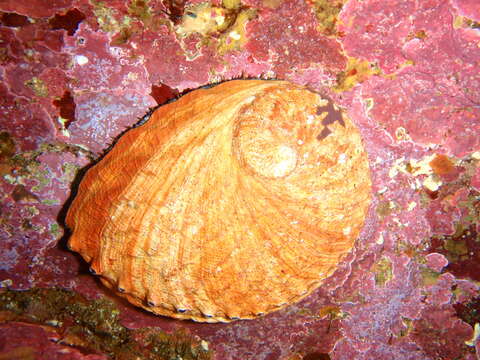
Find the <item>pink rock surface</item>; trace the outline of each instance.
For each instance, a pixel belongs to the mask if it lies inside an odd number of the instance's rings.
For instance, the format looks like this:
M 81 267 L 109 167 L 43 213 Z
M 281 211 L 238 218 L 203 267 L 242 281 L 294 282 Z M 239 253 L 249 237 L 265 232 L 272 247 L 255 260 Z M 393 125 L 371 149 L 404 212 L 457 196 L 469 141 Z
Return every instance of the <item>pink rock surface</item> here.
M 135 308 L 116 298 L 124 325 L 133 328 L 156 325 L 170 332 L 184 327 L 207 341 L 219 360 L 240 359 L 338 359 L 474 359 L 476 349 L 465 344 L 472 336 L 474 321 L 480 322 L 471 309 L 478 303 L 480 265 L 479 222 L 480 163 L 472 153 L 480 150 L 480 81 L 478 75 L 480 57 L 477 1 L 349 0 L 337 16 L 337 34 L 328 37 L 319 31 L 318 1 L 245 1 L 242 6 L 255 10 L 257 15 L 246 23 L 244 41 L 238 49 L 219 53 L 220 40 L 231 31 L 190 34 L 184 38 L 176 32 L 189 3 L 153 0 L 146 2 L 68 0 L 40 1 L 0 1 L 0 220 L 0 284 L 16 289 L 58 286 L 75 290 L 91 299 L 102 295 L 111 296 L 87 270 L 85 262 L 66 249 L 62 220 L 77 172 L 99 157 L 120 134 L 139 121 L 154 105 L 188 89 L 241 76 L 287 79 L 330 94 L 360 128 L 369 156 L 374 192 L 372 208 L 354 250 L 322 287 L 301 302 L 263 318 L 226 324 L 197 324 L 158 317 Z M 0 357 L 20 351 L 30 354 L 61 353 L 95 359 L 48 341 L 48 330 L 27 324 L 7 323 L 0 326 Z M 343 92 L 332 91 L 350 59 L 367 60 L 377 72 Z M 453 169 L 449 174 L 435 174 L 427 159 L 437 154 L 449 156 Z
M 427 261 L 427 265 L 433 270 L 437 272 L 441 272 L 443 268 L 447 265 L 448 265 L 448 261 L 444 255 L 436 253 L 431 253 L 426 256 Z
M 474 177 L 473 175 L 471 185 L 476 190 L 480 192 L 480 166 L 475 169 Z
M 464 16 L 466 16 L 474 20 L 479 21 L 480 19 L 480 3 L 477 2 L 479 1 L 473 0 L 454 0 L 453 2 L 454 6 L 458 9 L 460 14 Z
M 256 59 L 269 62 L 273 65 L 272 69 L 278 77 L 284 78 L 290 74 L 300 71 L 304 68 L 308 68 L 312 63 L 328 69 L 333 73 L 342 70 L 347 60 L 341 53 L 340 43 L 319 34 L 315 27 L 316 23 L 314 15 L 306 2 L 300 1 L 284 1 L 274 9 L 266 9 L 258 18 L 249 24 L 249 41 L 245 47 L 252 55 Z M 296 14 L 293 22 L 291 14 Z

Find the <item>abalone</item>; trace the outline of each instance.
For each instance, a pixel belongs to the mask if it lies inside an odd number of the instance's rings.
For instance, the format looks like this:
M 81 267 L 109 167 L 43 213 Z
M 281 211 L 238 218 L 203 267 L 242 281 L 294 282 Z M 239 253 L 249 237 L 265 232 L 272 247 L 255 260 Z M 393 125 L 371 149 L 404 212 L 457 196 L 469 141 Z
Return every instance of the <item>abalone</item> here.
M 332 274 L 353 245 L 363 226 L 371 199 L 371 181 L 367 157 L 359 131 L 349 118 L 327 97 L 286 81 L 234 80 L 206 89 L 199 89 L 157 109 L 146 123 L 125 133 L 103 159 L 87 171 L 66 217 L 66 224 L 73 231 L 68 245 L 86 260 L 104 284 L 133 304 L 160 315 L 203 322 L 226 322 L 238 319 L 250 319 L 282 308 L 307 296 Z

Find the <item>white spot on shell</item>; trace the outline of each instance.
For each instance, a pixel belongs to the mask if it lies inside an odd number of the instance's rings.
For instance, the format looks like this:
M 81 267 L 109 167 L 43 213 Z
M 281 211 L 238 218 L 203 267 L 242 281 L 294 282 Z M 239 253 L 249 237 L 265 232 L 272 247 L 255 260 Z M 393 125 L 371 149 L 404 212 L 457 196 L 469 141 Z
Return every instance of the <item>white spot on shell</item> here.
M 273 165 L 272 173 L 274 177 L 281 177 L 287 174 L 295 167 L 297 154 L 292 148 L 282 145 L 277 150 L 276 156 L 279 161 Z
M 199 229 L 198 226 L 194 225 L 192 225 L 188 227 L 188 233 L 192 235 L 193 235 L 197 234 Z

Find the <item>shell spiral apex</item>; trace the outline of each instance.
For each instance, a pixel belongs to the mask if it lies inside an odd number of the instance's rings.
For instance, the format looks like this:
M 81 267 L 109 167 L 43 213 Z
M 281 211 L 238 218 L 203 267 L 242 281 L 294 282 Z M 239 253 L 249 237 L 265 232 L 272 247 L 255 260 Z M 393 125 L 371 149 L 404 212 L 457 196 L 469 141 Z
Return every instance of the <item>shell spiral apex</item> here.
M 328 99 L 303 87 L 282 81 L 235 80 L 206 89 L 196 90 L 156 110 L 147 123 L 127 132 L 104 158 L 85 174 L 65 221 L 73 233 L 68 243 L 71 249 L 80 253 L 104 284 L 132 303 L 155 313 L 181 319 L 214 322 L 253 318 L 284 307 L 305 297 L 336 269 L 339 262 L 351 249 L 362 228 L 371 199 L 371 181 L 367 158 L 359 132 L 349 118 Z

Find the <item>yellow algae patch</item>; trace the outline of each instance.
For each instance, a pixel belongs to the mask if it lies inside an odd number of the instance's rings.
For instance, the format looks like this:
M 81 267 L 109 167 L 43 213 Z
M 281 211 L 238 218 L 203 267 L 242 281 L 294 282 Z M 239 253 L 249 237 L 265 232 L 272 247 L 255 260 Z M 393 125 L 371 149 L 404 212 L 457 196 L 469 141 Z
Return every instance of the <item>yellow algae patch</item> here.
M 257 12 L 253 9 L 244 9 L 239 12 L 232 26 L 222 35 L 218 48 L 219 53 L 223 54 L 229 51 L 240 50 L 247 40 L 246 34 L 246 24 L 252 19 L 256 17 Z
M 381 71 L 378 67 L 372 64 L 367 61 L 358 59 L 357 58 L 349 57 L 345 71 L 340 72 L 337 76 L 337 86 L 333 89 L 337 92 L 341 92 L 349 90 L 359 83 L 363 82 L 373 75 L 380 75 Z
M 186 8 L 181 22 L 176 29 L 177 35 L 184 37 L 190 35 L 188 34 L 197 33 L 204 36 L 210 34 L 223 31 L 230 25 L 228 10 L 222 7 L 213 6 L 208 2 L 206 3 L 202 3 L 190 6 Z

